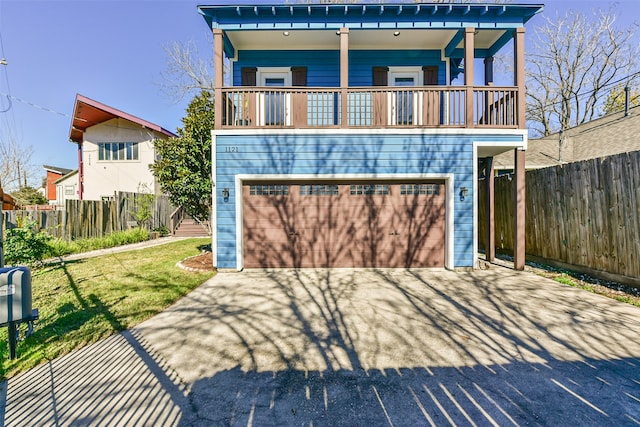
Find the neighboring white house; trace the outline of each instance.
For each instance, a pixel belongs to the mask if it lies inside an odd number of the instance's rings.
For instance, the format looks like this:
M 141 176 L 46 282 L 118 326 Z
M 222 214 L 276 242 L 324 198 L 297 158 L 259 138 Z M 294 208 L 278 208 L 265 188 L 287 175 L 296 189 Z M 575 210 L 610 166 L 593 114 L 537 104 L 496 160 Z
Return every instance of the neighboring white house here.
M 64 206 L 66 200 L 78 200 L 79 198 L 78 187 L 79 183 L 78 176 L 78 169 L 69 173 L 54 181 L 56 192 L 56 197 L 55 204 L 57 205 Z
M 78 144 L 78 195 L 81 200 L 98 200 L 111 198 L 118 192 L 139 192 L 141 188 L 152 193 L 160 193 L 160 188 L 149 168 L 155 159 L 154 139 L 176 137 L 173 133 L 157 125 L 78 94 L 76 97 L 73 118 L 70 133 L 70 141 Z

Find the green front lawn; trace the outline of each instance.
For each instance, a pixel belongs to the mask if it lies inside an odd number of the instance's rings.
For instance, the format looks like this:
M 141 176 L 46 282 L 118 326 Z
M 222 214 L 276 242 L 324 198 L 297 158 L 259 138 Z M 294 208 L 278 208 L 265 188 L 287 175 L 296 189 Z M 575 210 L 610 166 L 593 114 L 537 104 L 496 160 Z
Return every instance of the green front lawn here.
M 33 308 L 39 308 L 40 318 L 35 324 L 34 333 L 27 339 L 18 343 L 16 360 L 8 360 L 7 327 L 0 329 L 0 378 L 8 378 L 50 360 L 136 325 L 161 311 L 211 277 L 214 273 L 193 273 L 178 268 L 175 263 L 190 256 L 200 254 L 200 247 L 210 243 L 210 239 L 194 238 L 140 250 L 111 254 L 94 258 L 51 265 L 32 271 Z

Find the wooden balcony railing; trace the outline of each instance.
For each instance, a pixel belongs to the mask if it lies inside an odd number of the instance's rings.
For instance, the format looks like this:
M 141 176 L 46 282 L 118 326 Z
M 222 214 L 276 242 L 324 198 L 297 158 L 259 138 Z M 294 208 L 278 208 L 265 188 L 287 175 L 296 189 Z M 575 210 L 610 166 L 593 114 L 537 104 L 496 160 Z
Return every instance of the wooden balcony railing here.
M 473 123 L 465 123 L 467 88 L 463 86 L 427 86 L 423 87 L 351 87 L 347 89 L 346 105 L 342 105 L 342 93 L 339 88 L 279 87 L 235 87 L 222 89 L 223 101 L 222 128 L 337 128 L 342 127 L 357 128 L 406 127 L 459 127 L 518 128 L 517 101 L 518 91 L 516 87 L 473 87 Z M 346 118 L 347 122 L 343 125 L 342 108 L 347 109 Z

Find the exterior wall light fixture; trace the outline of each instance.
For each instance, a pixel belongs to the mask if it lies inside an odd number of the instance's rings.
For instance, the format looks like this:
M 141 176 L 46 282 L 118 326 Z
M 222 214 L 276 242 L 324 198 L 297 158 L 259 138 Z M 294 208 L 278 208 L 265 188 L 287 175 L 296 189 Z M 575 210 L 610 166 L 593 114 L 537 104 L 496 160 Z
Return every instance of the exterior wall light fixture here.
M 224 200 L 224 202 L 228 202 L 230 195 L 230 193 L 229 188 L 223 188 L 222 192 L 222 196 Z
M 459 193 L 460 201 L 464 201 L 467 196 L 468 198 L 468 188 L 466 187 L 461 187 Z

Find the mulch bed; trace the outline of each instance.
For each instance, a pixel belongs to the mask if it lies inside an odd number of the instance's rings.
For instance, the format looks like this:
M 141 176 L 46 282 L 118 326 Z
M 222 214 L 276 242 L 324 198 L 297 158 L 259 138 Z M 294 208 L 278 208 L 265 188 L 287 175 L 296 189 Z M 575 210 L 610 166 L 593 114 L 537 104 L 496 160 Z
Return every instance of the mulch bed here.
M 210 252 L 204 252 L 201 254 L 196 256 L 190 257 L 180 262 L 179 265 L 180 267 L 190 271 L 214 271 L 212 255 Z

